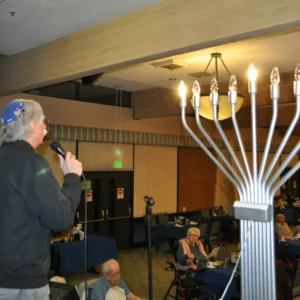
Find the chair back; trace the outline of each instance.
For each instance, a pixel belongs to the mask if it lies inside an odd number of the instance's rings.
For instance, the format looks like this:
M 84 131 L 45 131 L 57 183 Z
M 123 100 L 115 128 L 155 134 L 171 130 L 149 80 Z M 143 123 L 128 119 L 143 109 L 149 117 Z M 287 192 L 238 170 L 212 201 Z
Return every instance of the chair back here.
M 157 218 L 158 224 L 168 224 L 169 222 L 168 214 L 166 212 L 164 213 L 159 213 L 157 214 Z
M 207 233 L 208 225 L 207 223 L 201 223 L 203 224 L 199 224 L 198 227 L 200 230 L 200 237 L 201 239 L 206 237 Z
M 209 209 L 202 209 L 200 212 L 203 220 L 206 221 L 204 220 L 209 220 L 211 217 L 211 210 Z
M 80 299 L 85 299 L 84 294 L 85 296 L 85 282 L 81 282 L 78 287 L 78 291 Z M 92 286 L 98 279 L 99 278 L 95 279 L 94 279 L 87 281 L 88 297 L 88 299 L 92 299 L 91 294 Z
M 220 232 L 220 221 L 212 221 L 211 224 L 210 234 L 211 236 L 214 235 L 218 235 Z
M 216 214 L 216 216 L 221 216 L 225 215 L 225 214 L 224 210 L 222 206 L 218 206 L 214 207 L 214 210 Z

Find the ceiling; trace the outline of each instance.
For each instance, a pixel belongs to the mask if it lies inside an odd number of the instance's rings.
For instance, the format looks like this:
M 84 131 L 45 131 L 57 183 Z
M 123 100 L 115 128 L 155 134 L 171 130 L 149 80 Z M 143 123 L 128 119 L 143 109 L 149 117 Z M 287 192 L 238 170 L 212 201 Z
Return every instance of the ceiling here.
M 255 65 L 259 75 L 268 75 L 274 66 L 277 66 L 281 72 L 285 72 L 292 71 L 300 60 L 300 55 L 299 51 L 300 43 L 300 31 L 296 31 L 291 33 L 253 40 L 249 40 L 207 49 L 185 54 L 171 57 L 177 61 L 185 63 L 186 67 L 178 69 L 172 71 L 147 64 L 137 66 L 105 74 L 98 79 L 95 84 L 107 87 L 113 87 L 118 86 L 128 91 L 134 91 L 152 88 L 152 87 L 173 88 L 178 86 L 180 80 L 184 80 L 187 84 L 191 85 L 195 78 L 188 74 L 196 72 L 203 72 L 210 59 L 210 54 L 214 52 L 220 52 L 224 61 L 230 72 L 241 78 L 246 76 L 248 67 L 251 62 Z M 219 70 L 220 80 L 228 80 L 229 76 L 220 61 Z M 201 84 L 208 84 L 212 77 L 207 77 L 202 80 Z M 214 73 L 214 65 L 212 62 L 207 71 L 212 74 Z M 169 78 L 175 78 L 175 81 L 170 81 Z
M 0 0 L 0 54 L 11 55 L 30 49 L 73 33 L 131 12 L 162 1 L 163 0 Z

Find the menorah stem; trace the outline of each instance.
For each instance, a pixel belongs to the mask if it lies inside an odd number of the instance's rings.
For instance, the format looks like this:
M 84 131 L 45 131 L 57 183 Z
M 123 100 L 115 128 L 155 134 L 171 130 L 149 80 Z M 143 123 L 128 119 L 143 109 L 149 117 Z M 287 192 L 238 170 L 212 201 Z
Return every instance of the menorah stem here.
M 255 267 L 253 263 L 254 259 L 254 250 L 251 245 L 250 246 L 248 242 L 246 250 L 247 256 L 242 257 L 242 263 L 248 271 L 245 275 L 245 277 L 247 284 L 245 284 L 246 292 L 246 299 L 251 299 L 252 296 L 256 288 L 254 283 L 255 281 Z M 235 103 L 231 103 L 232 120 L 235 132 L 237 138 L 245 168 L 247 173 L 250 184 L 250 188 L 248 192 L 247 202 L 253 202 L 254 191 L 253 182 L 248 162 L 245 151 L 244 145 L 241 136 L 238 124 L 236 118 L 235 107 Z M 254 235 L 254 228 L 252 228 L 251 233 L 251 240 L 253 241 L 255 240 Z M 245 232 L 243 234 L 245 237 Z M 251 222 L 246 222 L 249 223 Z
M 246 172 L 248 176 L 248 181 L 249 179 L 251 189 L 253 189 L 253 182 L 247 158 L 245 151 L 244 145 L 242 140 L 238 124 L 236 118 L 235 107 L 235 103 L 231 104 L 232 119 L 233 125 L 238 142 L 242 156 L 243 161 L 245 166 Z M 250 200 L 253 201 L 253 199 Z
M 270 189 L 282 172 L 298 152 L 300 148 L 300 142 L 295 146 L 291 152 L 270 180 L 267 185 L 265 181 L 262 182 L 262 190 L 266 192 L 263 195 L 263 201 L 273 205 L 273 200 L 274 194 L 270 193 Z M 273 252 L 274 248 L 273 231 L 273 227 L 272 223 L 268 224 L 267 223 L 266 232 L 266 236 L 268 237 L 267 248 L 267 253 L 270 253 L 270 257 L 265 261 L 268 261 L 264 263 L 266 269 L 273 274 L 275 267 L 274 268 L 275 257 Z M 292 169 L 291 176 L 299 169 L 296 164 Z M 273 223 L 274 220 L 274 212 L 272 209 L 271 214 L 271 219 Z M 274 193 L 276 192 L 276 188 L 277 184 L 273 187 L 275 188 Z M 275 278 L 271 277 L 274 282 Z M 269 285 L 270 290 L 272 285 Z M 273 292 L 271 289 L 269 292 Z
M 217 106 L 215 103 L 213 106 L 213 117 L 215 125 L 226 147 L 234 161 L 237 166 L 239 171 L 243 178 L 246 186 L 246 189 L 250 189 L 249 183 L 246 175 L 239 161 L 226 136 L 219 122 L 217 115 Z
M 223 173 L 231 182 L 237 189 L 240 199 L 244 199 L 246 193 L 244 187 L 239 185 L 236 181 L 228 172 L 224 167 L 216 158 L 206 147 L 189 127 L 187 124 L 185 117 L 185 106 L 181 106 L 181 115 L 182 123 L 184 127 L 193 139 L 199 146 L 208 156 Z
M 257 194 L 258 190 L 257 183 L 257 139 L 256 118 L 256 84 L 253 88 L 253 86 L 255 82 L 250 81 L 249 85 L 250 85 L 251 106 L 251 110 L 252 128 L 252 163 L 253 167 L 252 169 L 253 173 L 253 177 L 254 191 L 255 192 L 254 197 L 254 202 L 258 202 L 258 198 Z M 252 85 L 252 90 L 251 88 Z
M 283 151 L 292 133 L 292 132 L 297 124 L 300 114 L 300 93 L 298 96 L 296 93 L 296 111 L 293 119 L 281 143 L 278 148 L 268 169 L 263 179 L 265 181 L 268 179 L 271 174 Z M 300 92 L 300 84 L 297 82 L 296 82 L 299 87 L 299 94 Z
M 272 186 L 275 182 L 280 176 L 281 174 L 292 160 L 293 159 L 295 155 L 297 155 L 300 149 L 300 142 L 298 142 L 287 157 L 282 163 L 275 173 L 271 178 L 267 184 L 266 187 L 266 192 L 268 196 L 270 191 L 270 190 Z M 272 202 L 273 204 L 273 199 Z
M 271 142 L 273 137 L 276 124 L 278 115 L 278 107 L 279 93 L 279 89 L 278 85 L 274 86 L 275 85 L 271 85 L 271 94 L 276 96 L 272 97 L 273 103 L 273 107 L 272 118 L 268 135 L 266 142 L 262 159 L 258 178 L 258 182 L 262 182 L 263 174 L 265 170 L 266 164 L 270 149 L 271 146 Z
M 271 97 L 273 101 L 273 109 L 272 118 L 268 135 L 265 146 L 258 177 L 258 183 L 259 191 L 258 198 L 259 196 L 259 201 L 263 203 L 267 203 L 266 195 L 264 191 L 265 185 L 262 179 L 271 145 L 271 142 L 273 137 L 277 119 L 278 115 L 278 109 L 279 89 L 278 85 L 271 85 Z M 269 273 L 273 268 L 274 263 L 271 258 L 269 259 L 264 259 L 262 258 L 260 262 L 266 272 L 262 277 L 264 290 L 263 299 L 265 299 L 270 295 L 272 294 L 272 289 L 270 284 L 267 289 Z M 261 248 L 261 252 L 264 252 L 265 248 L 267 251 L 267 253 L 271 253 L 271 243 L 268 232 L 273 226 L 267 223 L 263 223 L 259 226 L 262 226 L 262 234 L 259 235 L 259 244 Z M 273 237 L 273 233 L 271 236 Z
M 241 186 L 243 181 L 241 178 L 234 169 L 222 152 L 215 143 L 206 131 L 202 125 L 200 119 L 197 106 L 196 108 L 195 106 L 195 117 L 197 126 L 215 152 L 217 153 L 224 163 L 229 170 L 238 182 L 240 182 L 240 184 Z

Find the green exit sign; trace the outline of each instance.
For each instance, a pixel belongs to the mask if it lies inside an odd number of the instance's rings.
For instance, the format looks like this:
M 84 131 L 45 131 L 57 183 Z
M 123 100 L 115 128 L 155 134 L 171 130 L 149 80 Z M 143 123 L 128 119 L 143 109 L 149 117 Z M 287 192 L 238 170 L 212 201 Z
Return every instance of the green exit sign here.
M 119 169 L 122 168 L 123 163 L 122 162 L 121 160 L 115 160 L 114 163 L 114 167 L 115 169 Z

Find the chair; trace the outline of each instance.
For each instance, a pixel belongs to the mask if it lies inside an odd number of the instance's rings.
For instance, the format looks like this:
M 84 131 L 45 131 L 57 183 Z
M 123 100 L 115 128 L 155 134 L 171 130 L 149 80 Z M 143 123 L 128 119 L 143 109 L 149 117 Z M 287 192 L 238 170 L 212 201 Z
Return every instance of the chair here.
M 210 229 L 209 229 L 207 241 L 208 245 L 209 252 L 211 252 L 211 244 L 212 242 L 216 242 L 219 247 L 220 241 L 220 237 L 219 239 L 220 231 L 220 221 L 212 221 L 210 224 Z
M 200 236 L 199 240 L 201 241 L 204 246 L 205 251 L 207 251 L 208 243 L 208 224 L 206 223 L 201 223 L 203 224 L 199 224 L 198 227 L 200 230 Z
M 196 298 L 204 295 L 203 288 L 205 284 L 203 275 L 204 269 L 192 270 L 170 262 L 166 262 L 170 265 L 165 269 L 174 270 L 174 278 L 169 287 L 163 299 L 165 300 L 169 297 L 176 299 L 181 299 L 186 300 Z M 170 295 L 171 290 L 175 285 L 176 289 L 176 293 L 174 297 L 171 293 Z
M 157 218 L 158 224 L 168 224 L 169 222 L 169 220 L 167 212 L 163 212 L 165 213 L 159 213 L 157 214 Z
M 50 299 L 53 300 L 80 300 L 80 299 L 76 286 L 69 284 L 54 282 L 49 281 L 50 295 Z
M 204 209 L 200 210 L 200 213 L 203 221 L 207 221 L 211 219 L 211 210 L 209 209 Z
M 85 299 L 85 282 L 81 282 L 78 287 L 78 294 L 79 292 L 80 299 Z M 94 279 L 87 281 L 88 298 L 88 300 L 90 300 L 92 295 L 91 294 L 92 287 L 94 283 L 99 279 L 97 278 L 98 279 Z
M 215 208 L 213 209 L 216 215 L 217 216 L 221 216 L 225 215 L 225 212 L 222 206 L 215 206 L 217 207 L 213 207 Z

